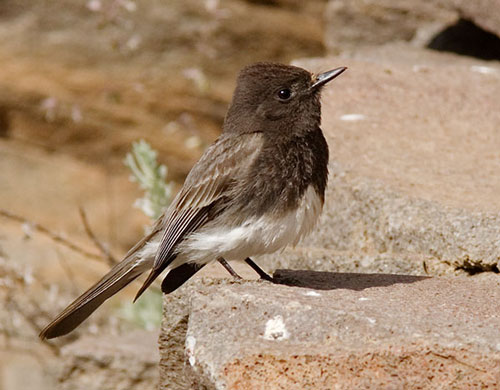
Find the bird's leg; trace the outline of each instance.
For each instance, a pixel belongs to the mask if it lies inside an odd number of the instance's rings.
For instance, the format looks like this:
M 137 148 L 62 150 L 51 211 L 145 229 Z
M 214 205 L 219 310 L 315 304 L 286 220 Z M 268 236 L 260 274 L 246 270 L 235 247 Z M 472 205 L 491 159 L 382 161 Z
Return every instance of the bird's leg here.
M 255 272 L 257 272 L 261 279 L 271 282 L 274 282 L 274 279 L 264 271 L 250 258 L 246 258 L 245 261 Z
M 217 260 L 235 279 L 242 279 L 233 269 L 225 259 L 221 257 L 220 256 Z

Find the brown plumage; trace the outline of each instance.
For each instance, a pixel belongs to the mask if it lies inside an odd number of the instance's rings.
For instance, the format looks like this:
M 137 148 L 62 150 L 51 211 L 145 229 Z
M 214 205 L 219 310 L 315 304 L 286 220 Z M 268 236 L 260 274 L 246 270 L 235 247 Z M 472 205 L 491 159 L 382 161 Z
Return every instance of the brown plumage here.
M 226 116 L 222 134 L 207 150 L 188 175 L 183 187 L 167 210 L 155 223 L 151 232 L 134 246 L 120 263 L 116 265 L 100 280 L 71 304 L 40 333 L 41 338 L 53 338 L 69 333 L 83 321 L 106 300 L 149 269 L 148 277 L 138 292 L 136 300 L 163 271 L 168 270 L 162 284 L 162 290 L 166 293 L 174 291 L 206 264 L 217 259 L 244 260 L 263 276 L 270 279 L 248 257 L 275 251 L 289 244 L 294 244 L 312 228 L 321 210 L 327 179 L 328 147 L 320 128 L 321 113 L 320 94 L 322 86 L 343 72 L 346 68 L 340 68 L 315 76 L 301 68 L 279 64 L 259 63 L 241 70 L 231 105 Z

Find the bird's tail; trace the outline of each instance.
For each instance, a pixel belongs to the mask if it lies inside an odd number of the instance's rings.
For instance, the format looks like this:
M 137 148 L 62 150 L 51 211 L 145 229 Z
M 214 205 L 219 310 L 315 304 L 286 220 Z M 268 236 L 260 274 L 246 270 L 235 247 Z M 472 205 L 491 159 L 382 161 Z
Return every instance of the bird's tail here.
M 151 267 L 153 262 L 146 259 L 139 259 L 134 255 L 129 255 L 122 261 L 114 266 L 107 274 L 72 303 L 49 324 L 42 330 L 39 336 L 42 339 L 49 339 L 64 335 L 72 331 L 96 310 L 102 303 L 122 289 Z

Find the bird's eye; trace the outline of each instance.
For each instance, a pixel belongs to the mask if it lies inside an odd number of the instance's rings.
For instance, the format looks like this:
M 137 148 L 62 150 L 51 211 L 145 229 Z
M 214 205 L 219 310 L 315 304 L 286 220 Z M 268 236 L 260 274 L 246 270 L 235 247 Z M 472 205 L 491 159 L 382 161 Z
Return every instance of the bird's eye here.
M 291 97 L 291 93 L 290 89 L 286 88 L 285 88 L 278 90 L 278 95 L 279 99 L 284 100 L 284 101 L 289 99 Z

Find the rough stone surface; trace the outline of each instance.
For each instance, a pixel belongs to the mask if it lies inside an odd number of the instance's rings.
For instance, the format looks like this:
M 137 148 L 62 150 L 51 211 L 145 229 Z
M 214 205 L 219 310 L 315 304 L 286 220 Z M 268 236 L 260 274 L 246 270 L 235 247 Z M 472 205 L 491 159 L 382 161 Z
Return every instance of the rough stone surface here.
M 345 56 L 297 62 L 314 71 L 344 65 L 350 68 L 325 90 L 323 96 L 323 129 L 328 139 L 331 157 L 329 182 L 324 212 L 319 225 L 312 235 L 295 248 L 259 261 L 270 269 L 285 268 L 356 272 L 375 272 L 425 274 L 442 274 L 464 269 L 471 273 L 483 270 L 497 271 L 500 255 L 500 141 L 498 131 L 500 120 L 500 66 L 496 63 L 461 58 L 455 55 L 435 53 L 427 50 L 395 46 L 359 52 L 354 58 Z
M 473 2 L 462 0 L 452 0 L 448 2 L 447 0 L 440 0 L 444 3 L 447 4 L 448 8 L 455 8 L 461 15 L 464 18 L 470 19 L 483 28 L 492 32 L 499 36 L 500 36 L 500 14 L 498 10 L 500 7 L 500 0 L 481 0 Z
M 128 334 L 122 334 L 117 336 L 107 335 L 96 337 L 84 337 L 73 343 L 63 348 L 62 353 L 65 360 L 65 365 L 61 371 L 59 378 L 60 390 L 86 390 L 90 389 L 109 390 L 133 390 L 158 388 L 158 361 L 157 332 L 136 331 Z
M 47 375 L 46 368 L 48 361 L 51 361 L 46 350 L 39 346 L 27 345 L 23 345 L 27 347 L 24 351 L 21 348 L 3 347 L 0 353 L 0 389 L 5 390 L 18 390 L 27 389 L 50 390 L 57 389 L 57 385 L 56 376 Z M 16 347 L 21 347 L 17 344 Z
M 160 355 L 160 390 L 180 390 L 190 388 L 191 380 L 185 369 L 185 354 L 184 347 L 186 338 L 187 324 L 189 316 L 189 296 L 193 293 L 193 289 L 197 282 L 190 281 L 170 295 L 164 295 L 163 318 L 159 341 Z
M 500 36 L 500 0 L 480 0 L 472 2 L 464 0 L 438 0 L 417 2 L 410 0 L 356 0 L 352 1 L 336 0 L 331 0 L 326 11 L 326 29 L 325 42 L 329 50 L 334 53 L 345 50 L 356 49 L 360 46 L 377 45 L 397 41 L 407 41 L 419 46 L 428 45 L 432 38 L 447 27 L 454 24 L 461 18 L 470 20 L 482 28 Z
M 222 279 L 227 279 L 229 275 L 225 269 L 218 263 L 214 262 L 203 269 L 179 289 L 172 293 L 164 296 L 163 317 L 159 341 L 160 353 L 160 390 L 184 390 L 190 388 L 193 384 L 193 378 L 188 368 L 185 364 L 186 360 L 185 348 L 187 327 L 190 311 L 190 300 L 193 295 L 201 285 L 213 283 L 214 278 L 221 283 L 225 283 Z M 254 279 L 258 277 L 249 267 L 242 263 L 238 262 L 231 262 L 233 269 L 246 280 Z
M 303 287 L 294 287 L 257 282 L 235 283 L 201 280 L 191 294 L 185 341 L 186 352 L 184 369 L 192 380 L 190 388 L 197 389 L 394 389 L 498 388 L 500 384 L 500 317 L 495 304 L 500 298 L 500 280 L 497 275 L 485 274 L 473 277 L 438 278 L 392 275 L 341 274 L 293 271 L 281 271 L 276 274 L 280 282 Z M 162 388 L 177 388 L 162 382 Z M 162 360 L 167 346 L 162 344 Z M 172 304 L 167 298 L 165 311 Z M 162 334 L 163 344 L 169 334 Z

